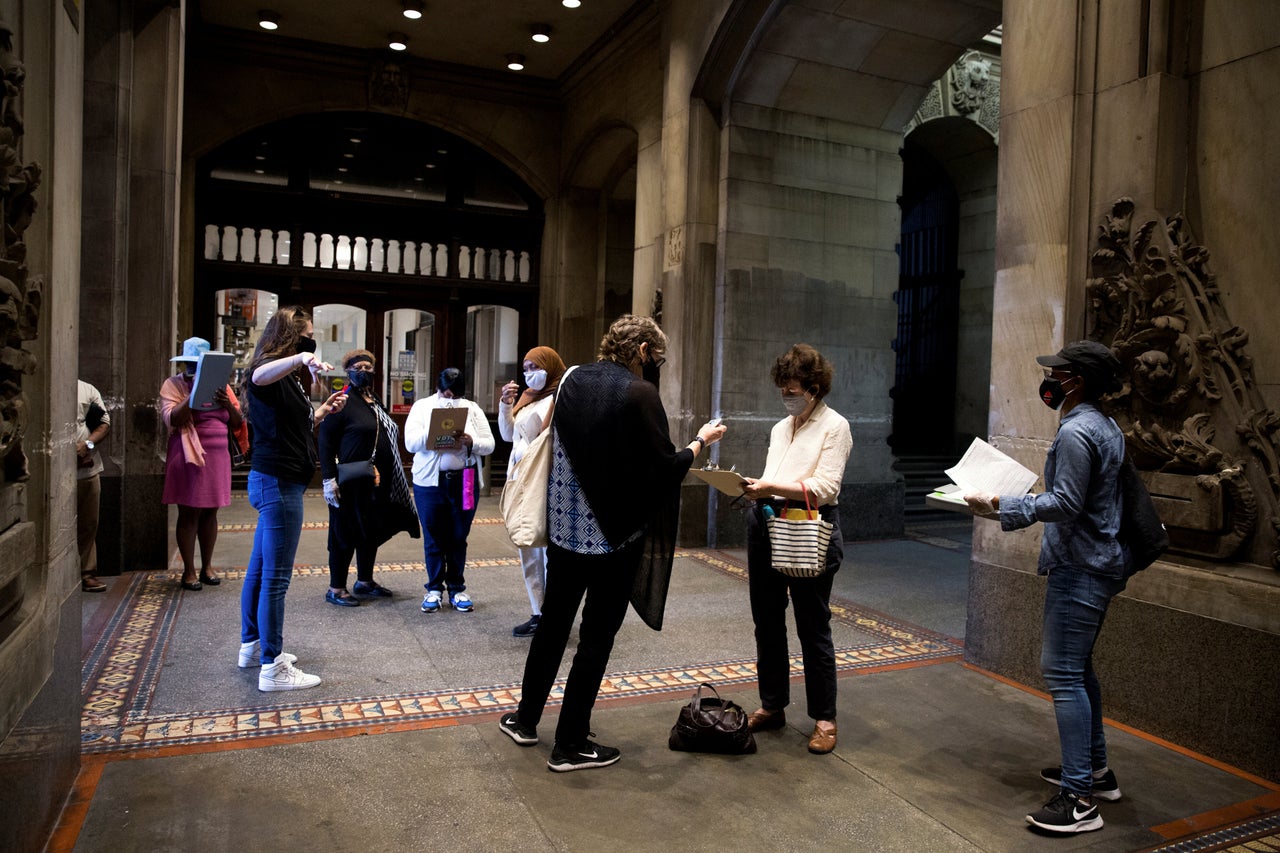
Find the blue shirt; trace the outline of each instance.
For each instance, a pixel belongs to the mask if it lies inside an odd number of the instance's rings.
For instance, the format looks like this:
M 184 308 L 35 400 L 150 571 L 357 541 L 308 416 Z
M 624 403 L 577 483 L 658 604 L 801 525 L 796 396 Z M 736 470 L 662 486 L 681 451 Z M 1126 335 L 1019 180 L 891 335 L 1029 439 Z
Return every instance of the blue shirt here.
M 1040 494 L 1000 496 L 1000 520 L 1003 531 L 1022 529 L 1038 521 L 1045 524 L 1037 572 L 1043 576 L 1059 566 L 1077 567 L 1098 575 L 1116 578 L 1125 577 L 1129 555 L 1117 539 L 1121 518 L 1120 469 L 1125 453 L 1124 437 L 1117 424 L 1090 403 L 1081 403 L 1064 416 L 1046 458 L 1044 476 L 1046 491 Z

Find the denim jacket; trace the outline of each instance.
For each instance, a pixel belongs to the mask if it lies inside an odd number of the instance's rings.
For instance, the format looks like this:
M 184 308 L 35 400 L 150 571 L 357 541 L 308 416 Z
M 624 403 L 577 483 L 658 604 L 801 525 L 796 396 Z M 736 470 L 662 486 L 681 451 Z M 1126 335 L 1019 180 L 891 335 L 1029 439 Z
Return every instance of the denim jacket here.
M 1000 520 L 1003 531 L 1021 529 L 1039 521 L 1045 524 L 1037 572 L 1043 575 L 1060 566 L 1078 567 L 1097 575 L 1114 578 L 1125 577 L 1129 555 L 1117 539 L 1121 516 L 1119 473 L 1125 452 L 1124 436 L 1116 423 L 1090 403 L 1081 403 L 1064 416 L 1046 458 L 1044 476 L 1046 491 L 1040 494 L 1000 496 Z

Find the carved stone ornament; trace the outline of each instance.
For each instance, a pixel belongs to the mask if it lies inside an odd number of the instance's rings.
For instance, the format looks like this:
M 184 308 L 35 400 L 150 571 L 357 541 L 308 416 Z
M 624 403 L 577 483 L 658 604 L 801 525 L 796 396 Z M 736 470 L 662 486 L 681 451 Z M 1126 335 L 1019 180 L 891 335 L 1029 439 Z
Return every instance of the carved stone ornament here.
M 21 158 L 21 142 L 24 126 L 20 108 L 26 70 L 13 52 L 13 31 L 9 25 L 0 20 L 0 72 L 3 91 L 0 95 L 0 454 L 3 482 L 25 481 L 28 477 L 27 461 L 23 447 L 27 418 L 27 406 L 23 389 L 23 377 L 34 372 L 37 365 L 35 356 L 24 348 L 23 343 L 36 339 L 42 300 L 42 280 L 28 276 L 24 235 L 37 209 L 35 193 L 41 182 L 41 169 L 36 163 L 24 164 Z
M 1280 414 L 1267 408 L 1254 379 L 1246 331 L 1230 321 L 1209 263 L 1209 251 L 1193 242 L 1182 216 L 1149 220 L 1134 229 L 1134 200 L 1121 197 L 1103 219 L 1087 285 L 1089 337 L 1109 345 L 1127 371 L 1122 390 L 1102 402 L 1124 431 L 1130 455 L 1144 473 L 1170 534 L 1173 551 L 1216 561 L 1247 561 L 1280 569 L 1280 443 Z
M 951 67 L 949 74 L 951 106 L 958 114 L 973 118 L 980 110 L 987 95 L 987 86 L 991 79 L 992 62 L 977 51 L 969 51 Z
M 669 231 L 667 235 L 665 255 L 665 269 L 669 270 L 678 267 L 683 261 L 684 245 L 683 230 L 682 226 L 676 226 Z
M 407 107 L 410 90 L 410 74 L 408 68 L 399 63 L 382 59 L 376 59 L 371 63 L 368 96 L 370 107 L 400 111 Z

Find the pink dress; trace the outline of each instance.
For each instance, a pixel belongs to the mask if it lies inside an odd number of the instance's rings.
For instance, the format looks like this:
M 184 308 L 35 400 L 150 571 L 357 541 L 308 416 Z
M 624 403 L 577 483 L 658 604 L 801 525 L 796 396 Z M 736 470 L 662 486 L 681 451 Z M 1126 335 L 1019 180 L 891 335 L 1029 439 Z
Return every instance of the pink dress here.
M 208 412 L 192 412 L 193 422 L 205 454 L 205 466 L 198 466 L 187 462 L 180 430 L 170 430 L 162 503 L 201 508 L 223 507 L 230 505 L 231 465 L 228 441 L 228 412 L 221 407 Z

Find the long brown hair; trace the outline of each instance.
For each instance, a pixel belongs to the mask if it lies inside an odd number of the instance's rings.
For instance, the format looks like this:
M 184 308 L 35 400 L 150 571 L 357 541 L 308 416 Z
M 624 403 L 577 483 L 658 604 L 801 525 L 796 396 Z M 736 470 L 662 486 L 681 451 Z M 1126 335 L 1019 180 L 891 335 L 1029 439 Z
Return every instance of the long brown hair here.
M 279 308 L 266 325 L 255 349 L 248 371 L 250 376 L 262 364 L 295 354 L 298 341 L 302 337 L 307 325 L 312 319 L 310 313 L 300 306 L 285 306 Z

